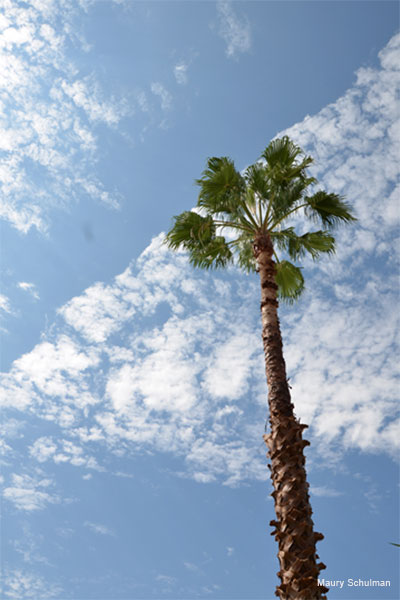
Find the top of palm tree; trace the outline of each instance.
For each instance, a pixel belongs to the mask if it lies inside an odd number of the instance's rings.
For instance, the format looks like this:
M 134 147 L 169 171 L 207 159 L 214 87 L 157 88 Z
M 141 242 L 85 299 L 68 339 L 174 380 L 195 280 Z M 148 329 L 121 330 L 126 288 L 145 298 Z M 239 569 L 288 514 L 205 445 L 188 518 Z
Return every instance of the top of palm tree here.
M 234 263 L 247 271 L 254 271 L 257 267 L 254 249 L 255 241 L 269 236 L 274 248 L 274 256 L 276 263 L 276 278 L 280 296 L 290 301 L 296 299 L 304 289 L 304 280 L 300 269 L 287 259 L 281 259 L 276 251 L 296 261 L 308 253 L 315 260 L 323 253 L 335 253 L 335 240 L 331 233 L 338 225 L 357 220 L 351 213 L 351 207 L 341 196 L 321 190 L 314 191 L 317 181 L 306 172 L 313 160 L 286 136 L 272 141 L 263 152 L 259 161 L 249 167 L 242 173 L 236 170 L 234 163 L 229 157 L 210 157 L 201 178 L 196 181 L 200 189 L 196 208 L 174 217 L 174 223 L 166 237 L 166 244 L 173 249 L 183 248 L 188 251 L 191 264 L 203 268 L 219 268 Z M 284 226 L 286 220 L 298 211 L 322 228 L 299 236 L 293 226 Z

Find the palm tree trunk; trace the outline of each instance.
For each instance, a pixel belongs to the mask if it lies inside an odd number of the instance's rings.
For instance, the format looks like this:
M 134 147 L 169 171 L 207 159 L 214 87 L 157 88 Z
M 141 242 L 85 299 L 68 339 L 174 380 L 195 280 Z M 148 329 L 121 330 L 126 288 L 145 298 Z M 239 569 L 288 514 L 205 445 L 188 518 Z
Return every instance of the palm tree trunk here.
M 261 282 L 261 299 L 262 333 L 268 389 L 270 433 L 263 437 L 269 450 L 267 454 L 271 461 L 270 469 L 274 490 L 272 494 L 275 504 L 276 519 L 269 523 L 276 529 L 272 532 L 279 545 L 278 557 L 280 564 L 279 576 L 282 583 L 276 588 L 276 595 L 282 600 L 318 600 L 326 597 L 327 588 L 318 585 L 318 574 L 326 566 L 317 562 L 316 541 L 323 539 L 323 535 L 313 531 L 312 511 L 310 503 L 306 478 L 304 448 L 309 442 L 302 439 L 302 432 L 307 426 L 301 425 L 294 415 L 287 379 L 278 314 L 277 287 L 275 280 L 275 264 L 272 258 L 273 252 L 272 242 L 267 234 L 254 241 L 254 252 L 258 265 Z

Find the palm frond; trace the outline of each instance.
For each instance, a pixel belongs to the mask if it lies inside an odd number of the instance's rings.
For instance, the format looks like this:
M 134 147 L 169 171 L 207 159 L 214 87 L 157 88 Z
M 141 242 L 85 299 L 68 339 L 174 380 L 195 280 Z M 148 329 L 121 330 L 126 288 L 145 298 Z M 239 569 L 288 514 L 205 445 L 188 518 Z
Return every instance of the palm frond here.
M 270 232 L 270 236 L 274 246 L 278 248 L 279 250 L 288 252 L 289 247 L 289 243 L 291 239 L 297 237 L 293 226 L 288 228 L 280 231 L 276 230 Z
M 300 268 L 285 260 L 276 263 L 276 282 L 278 286 L 278 297 L 289 303 L 292 303 L 300 296 L 304 289 L 304 279 Z
M 309 232 L 301 236 L 297 235 L 293 227 L 290 227 L 284 230 L 271 232 L 270 235 L 274 245 L 280 250 L 288 253 L 290 257 L 296 260 L 303 257 L 308 252 L 314 260 L 318 258 L 321 253 L 333 254 L 335 251 L 335 238 L 325 231 L 321 231 Z
M 244 195 L 244 202 L 246 206 L 253 216 L 256 214 L 256 199 L 255 195 L 254 190 L 248 187 Z
M 310 156 L 304 156 L 302 150 L 286 136 L 273 140 L 265 150 L 262 155 L 267 164 L 267 171 L 271 186 L 277 188 L 284 188 L 296 179 L 306 179 L 306 169 L 312 164 L 313 160 Z
M 269 186 L 268 179 L 266 171 L 265 166 L 259 162 L 258 162 L 246 169 L 244 177 L 246 181 L 248 187 L 252 192 L 257 194 L 260 198 L 265 199 L 268 197 L 270 191 Z
M 244 270 L 249 273 L 256 271 L 257 265 L 253 250 L 253 240 L 248 236 L 241 236 L 243 237 L 237 241 L 236 248 L 237 262 L 238 266 Z
M 227 266 L 234 259 L 231 251 L 223 236 L 217 236 L 215 223 L 210 215 L 204 217 L 192 211 L 185 211 L 174 218 L 175 222 L 173 226 L 166 236 L 165 241 L 168 247 L 174 250 L 182 248 L 189 252 L 189 261 L 194 267 L 209 268 L 218 268 Z
M 270 208 L 269 215 L 270 213 L 269 225 L 271 229 L 286 218 L 289 214 L 293 212 L 297 205 L 302 201 L 304 190 L 314 181 L 310 178 L 295 178 L 294 180 L 289 182 L 286 186 L 274 186 L 273 192 L 271 195 Z
M 206 168 L 203 172 L 202 177 L 195 181 L 200 188 L 198 200 L 198 205 L 204 208 L 211 214 L 227 213 L 229 215 L 236 215 L 239 208 L 242 196 L 246 190 L 244 179 L 236 169 L 232 160 L 226 157 L 214 157 L 208 159 Z
M 273 168 L 278 165 L 292 166 L 297 157 L 302 154 L 301 149 L 290 140 L 287 135 L 283 137 L 272 140 L 262 154 L 262 156 L 266 161 L 269 167 Z
M 330 193 L 320 190 L 310 197 L 306 196 L 304 200 L 306 204 L 305 210 L 306 216 L 318 222 L 322 222 L 325 227 L 333 228 L 342 223 L 349 223 L 357 220 L 351 213 L 352 208 L 350 204 L 344 201 L 344 198 L 334 193 Z
M 170 248 L 175 250 L 181 247 L 187 249 L 203 245 L 207 245 L 215 236 L 215 226 L 211 216 L 204 217 L 192 211 L 186 211 L 174 217 L 174 224 L 166 236 L 166 243 Z
M 217 236 L 205 245 L 194 247 L 191 248 L 189 252 L 189 261 L 193 266 L 207 269 L 212 268 L 224 268 L 233 262 L 233 255 L 223 236 Z
M 321 253 L 333 254 L 335 251 L 335 238 L 324 231 L 318 231 L 314 232 L 309 232 L 301 236 L 293 235 L 289 241 L 288 246 L 288 254 L 295 260 L 304 256 L 307 252 L 312 256 L 313 260 L 318 259 Z

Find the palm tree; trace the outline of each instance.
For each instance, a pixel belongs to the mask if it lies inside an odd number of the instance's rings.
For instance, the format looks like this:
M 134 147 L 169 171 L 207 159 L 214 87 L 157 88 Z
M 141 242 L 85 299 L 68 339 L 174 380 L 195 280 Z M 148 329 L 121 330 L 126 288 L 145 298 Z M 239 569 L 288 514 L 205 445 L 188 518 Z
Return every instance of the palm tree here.
M 305 288 L 301 269 L 288 260 L 279 256 L 283 253 L 295 261 L 309 253 L 314 260 L 322 254 L 332 254 L 335 250 L 335 240 L 331 232 L 337 225 L 354 221 L 350 206 L 336 194 L 316 189 L 317 181 L 306 172 L 313 160 L 287 137 L 272 141 L 262 154 L 261 159 L 241 173 L 237 171 L 232 160 L 226 157 L 208 159 L 206 168 L 197 183 L 200 188 L 197 207 L 175 217 L 173 226 L 166 236 L 166 242 L 171 249 L 185 248 L 192 266 L 208 269 L 225 267 L 233 263 L 248 272 L 257 271 L 260 277 L 262 334 L 268 390 L 270 433 L 264 436 L 268 449 L 276 517 L 270 524 L 276 529 L 272 532 L 278 542 L 281 582 L 275 592 L 280 599 L 311 600 L 324 598 L 328 589 L 318 585 L 318 574 L 326 566 L 317 562 L 316 542 L 324 536 L 314 531 L 305 468 L 304 447 L 310 443 L 302 438 L 302 432 L 307 426 L 298 422 L 293 410 L 283 354 L 278 312 L 278 297 L 293 302 Z M 295 230 L 298 215 L 321 224 L 323 229 L 298 235 Z M 286 221 L 292 222 L 284 227 Z

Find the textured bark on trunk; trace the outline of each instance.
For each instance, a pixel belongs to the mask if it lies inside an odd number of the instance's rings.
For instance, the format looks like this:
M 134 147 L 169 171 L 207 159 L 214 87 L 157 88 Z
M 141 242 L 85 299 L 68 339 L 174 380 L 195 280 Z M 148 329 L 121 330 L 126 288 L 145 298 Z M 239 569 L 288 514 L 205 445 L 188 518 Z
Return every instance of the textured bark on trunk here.
M 278 314 L 277 287 L 275 280 L 275 264 L 272 258 L 273 253 L 272 242 L 267 234 L 254 241 L 254 253 L 258 263 L 261 285 L 262 336 L 265 356 L 265 364 L 268 387 L 270 433 L 263 438 L 269 450 L 267 456 L 271 459 L 270 469 L 274 490 L 272 494 L 275 504 L 276 519 L 269 523 L 276 529 L 272 532 L 279 545 L 278 557 L 280 565 L 279 575 L 281 582 L 275 593 L 282 600 L 316 600 L 323 599 L 328 589 L 318 585 L 318 574 L 326 565 L 317 562 L 316 541 L 323 539 L 323 535 L 313 531 L 312 511 L 310 503 L 306 478 L 304 448 L 309 442 L 302 439 L 302 432 L 307 426 L 299 423 L 294 414 L 287 379 Z

